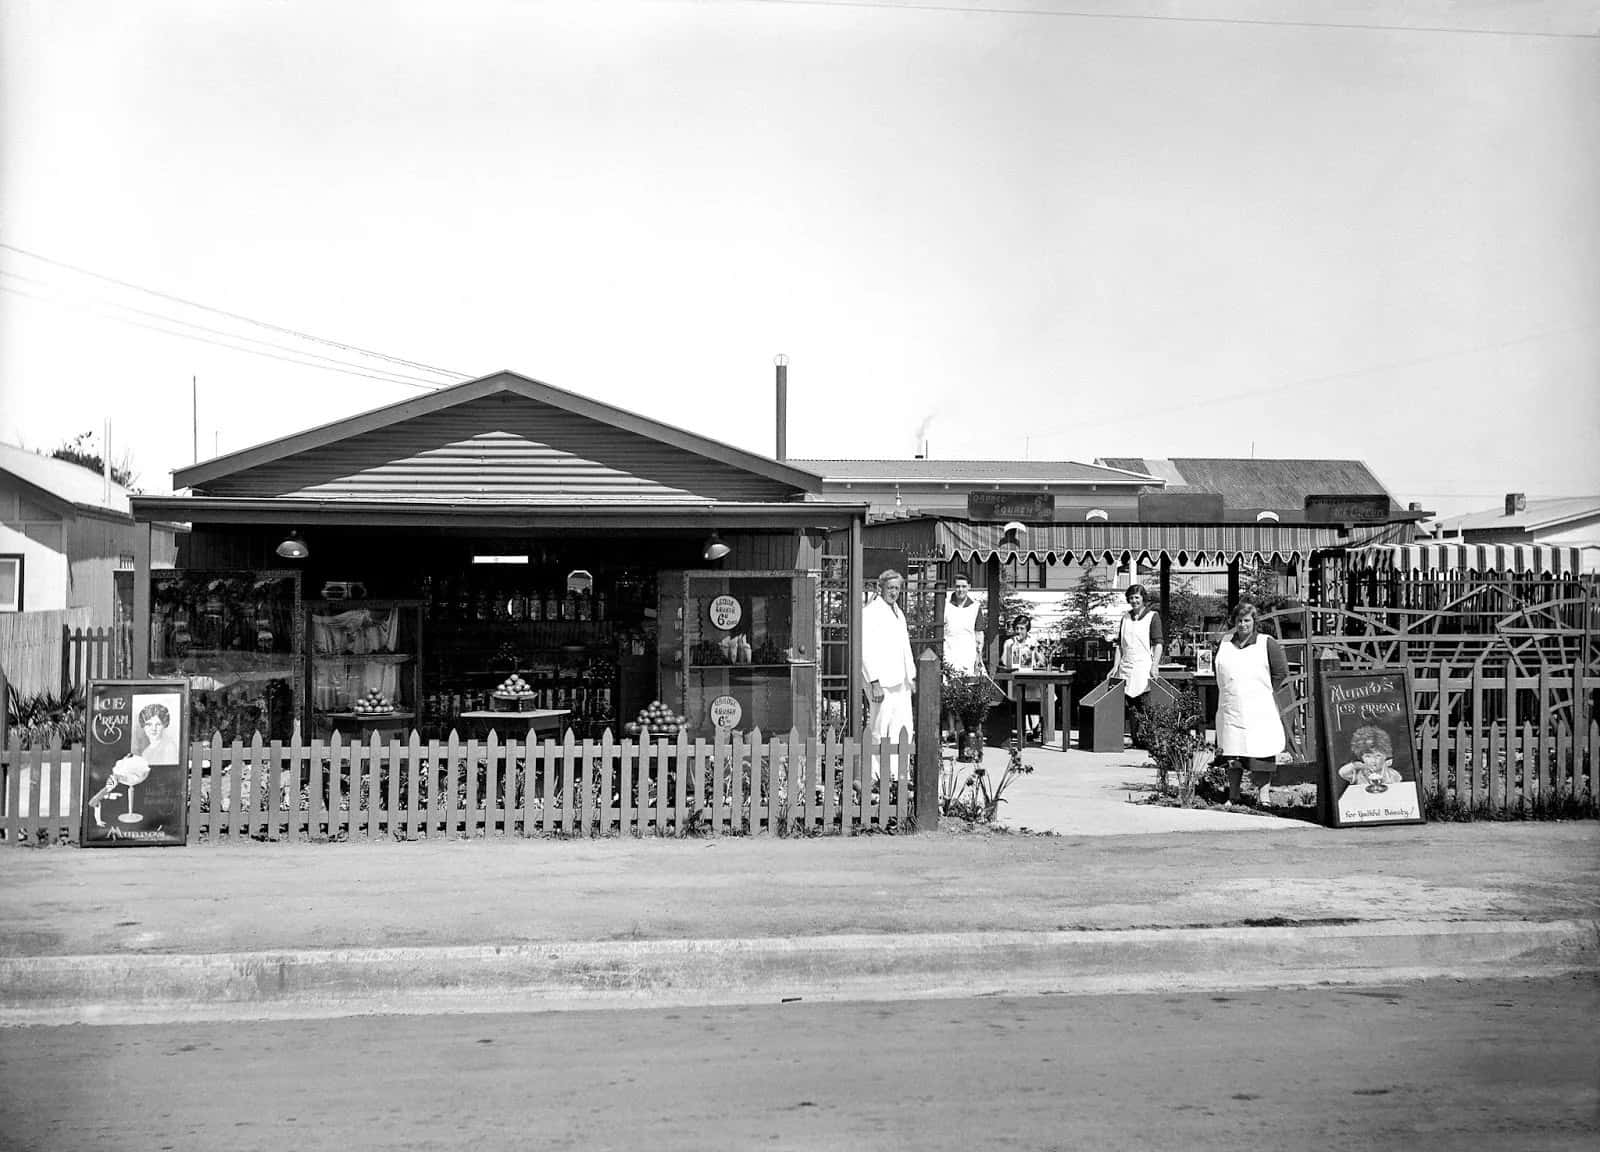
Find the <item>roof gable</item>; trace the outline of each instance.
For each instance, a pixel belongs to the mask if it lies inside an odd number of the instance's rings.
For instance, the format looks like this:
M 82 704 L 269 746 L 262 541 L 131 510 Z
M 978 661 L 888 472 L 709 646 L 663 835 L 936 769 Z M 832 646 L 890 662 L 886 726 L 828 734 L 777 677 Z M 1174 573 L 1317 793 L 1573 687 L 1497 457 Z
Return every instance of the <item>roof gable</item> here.
M 213 496 L 397 499 L 448 502 L 509 503 L 663 500 L 785 500 L 819 488 L 819 479 L 808 472 L 507 372 L 459 385 L 307 431 L 175 472 L 175 483 Z

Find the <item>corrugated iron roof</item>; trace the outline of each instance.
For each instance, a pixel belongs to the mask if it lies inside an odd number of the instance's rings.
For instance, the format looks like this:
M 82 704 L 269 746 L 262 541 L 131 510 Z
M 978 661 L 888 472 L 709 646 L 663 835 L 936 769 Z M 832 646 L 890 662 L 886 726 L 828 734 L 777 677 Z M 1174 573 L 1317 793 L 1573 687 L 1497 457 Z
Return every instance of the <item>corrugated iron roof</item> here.
M 1160 483 L 1143 472 L 1071 461 L 963 460 L 957 459 L 787 459 L 790 464 L 818 474 L 828 481 L 839 482 L 857 481 L 927 483 L 1011 482 L 1018 483 L 1079 483 L 1084 482 L 1141 484 Z
M 80 507 L 107 511 L 126 516 L 129 512 L 129 490 L 113 481 L 110 485 L 108 498 L 104 477 L 79 465 L 39 454 L 11 444 L 0 443 L 0 469 L 61 500 Z
M 1600 496 L 1576 496 L 1549 499 L 1527 500 L 1524 509 L 1511 515 L 1504 514 L 1504 506 L 1457 516 L 1439 521 L 1439 530 L 1451 533 L 1500 529 L 1519 531 L 1535 531 L 1578 520 L 1600 516 Z
M 1391 509 L 1400 510 L 1392 496 L 1364 462 L 1356 460 L 1316 459 L 1160 458 L 1101 457 L 1095 462 L 1106 466 L 1146 472 L 1167 478 L 1169 492 L 1194 491 L 1221 494 L 1228 507 L 1283 510 L 1302 509 L 1307 495 L 1390 495 Z

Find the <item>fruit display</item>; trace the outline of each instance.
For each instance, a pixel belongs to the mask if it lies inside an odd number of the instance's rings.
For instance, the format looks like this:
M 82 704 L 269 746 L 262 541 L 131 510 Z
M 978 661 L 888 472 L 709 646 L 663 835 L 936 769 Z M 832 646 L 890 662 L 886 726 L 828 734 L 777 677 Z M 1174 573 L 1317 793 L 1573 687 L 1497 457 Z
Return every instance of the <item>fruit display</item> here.
M 395 712 L 395 707 L 388 697 L 376 690 L 370 690 L 356 700 L 353 707 L 353 712 L 358 715 L 381 715 Z
M 534 698 L 535 693 L 529 684 L 518 674 L 513 674 L 494 689 L 493 695 L 501 699 L 510 700 L 522 700 Z
M 623 726 L 626 735 L 666 736 L 677 736 L 687 725 L 685 718 L 678 714 L 658 700 L 654 700 L 638 713 L 636 720 Z

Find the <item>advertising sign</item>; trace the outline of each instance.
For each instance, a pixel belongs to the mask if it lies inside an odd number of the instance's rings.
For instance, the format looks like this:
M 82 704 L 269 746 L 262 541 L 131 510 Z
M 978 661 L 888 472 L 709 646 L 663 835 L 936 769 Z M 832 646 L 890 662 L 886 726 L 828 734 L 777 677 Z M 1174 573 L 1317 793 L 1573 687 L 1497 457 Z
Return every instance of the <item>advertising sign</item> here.
M 139 681 L 90 681 L 86 696 L 86 731 L 80 845 L 86 847 L 166 846 L 186 843 L 186 809 L 188 683 L 181 680 L 143 680 Z
M 1000 492 L 1002 491 L 969 491 L 968 496 L 968 519 L 975 522 L 1004 522 L 1012 520 L 1027 522 L 1049 522 L 1054 519 L 1055 497 L 1053 493 Z
M 730 695 L 722 695 L 715 698 L 710 705 L 710 717 L 715 728 L 722 731 L 730 731 L 737 728 L 742 718 L 742 707 L 737 699 Z
M 1323 672 L 1318 692 L 1324 759 L 1324 785 L 1333 801 L 1329 807 L 1332 827 L 1424 822 L 1414 746 L 1409 674 L 1404 670 L 1379 670 L 1359 672 Z
M 741 603 L 733 596 L 724 594 L 712 598 L 709 607 L 709 616 L 712 624 L 721 630 L 730 631 L 737 627 L 743 616 Z

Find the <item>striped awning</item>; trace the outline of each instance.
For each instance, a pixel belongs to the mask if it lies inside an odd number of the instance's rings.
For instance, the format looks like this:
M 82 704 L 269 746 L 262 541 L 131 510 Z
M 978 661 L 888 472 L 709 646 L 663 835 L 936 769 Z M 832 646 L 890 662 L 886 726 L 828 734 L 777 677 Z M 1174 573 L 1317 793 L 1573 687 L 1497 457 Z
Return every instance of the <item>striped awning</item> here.
M 1349 556 L 1354 566 L 1420 574 L 1437 573 L 1492 573 L 1552 577 L 1576 576 L 1583 573 L 1585 548 L 1581 546 L 1534 544 L 1472 543 L 1457 541 L 1402 544 L 1380 544 L 1351 549 Z
M 1368 543 L 1376 539 L 1392 538 L 1399 525 L 1360 526 L 1345 532 L 1335 525 L 1267 524 L 1178 525 L 1098 523 L 1063 523 L 1035 525 L 1014 543 L 1004 538 L 1003 525 L 940 519 L 933 539 L 939 557 L 984 562 L 996 556 L 1006 561 L 1014 557 L 1049 563 L 1123 563 L 1130 559 L 1152 563 L 1164 558 L 1179 564 L 1220 565 L 1241 558 L 1266 562 L 1307 560 L 1313 552 Z M 868 525 L 867 536 L 871 538 L 875 526 Z

